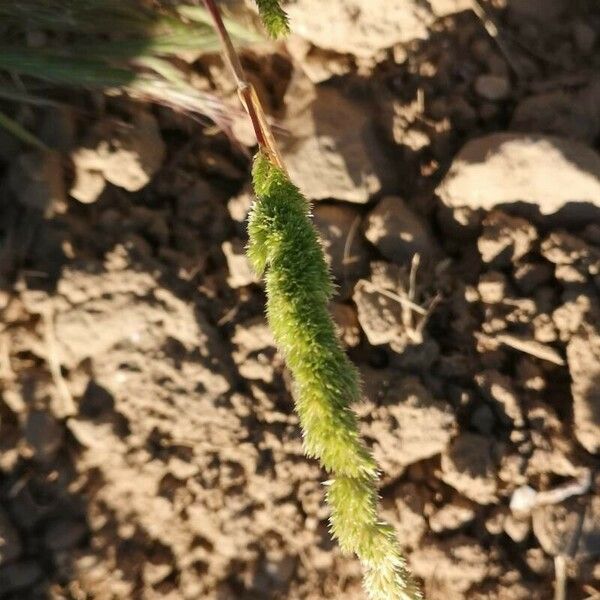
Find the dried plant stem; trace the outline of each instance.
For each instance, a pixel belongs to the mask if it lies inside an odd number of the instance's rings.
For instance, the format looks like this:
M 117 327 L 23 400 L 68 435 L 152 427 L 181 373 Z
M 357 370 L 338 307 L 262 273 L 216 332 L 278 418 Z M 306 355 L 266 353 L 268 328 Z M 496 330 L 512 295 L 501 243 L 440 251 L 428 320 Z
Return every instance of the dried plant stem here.
M 278 150 L 270 127 L 260 100 L 253 86 L 247 79 L 238 54 L 226 29 L 220 12 L 214 0 L 204 0 L 205 7 L 213 19 L 215 28 L 221 41 L 226 60 L 235 79 L 240 99 L 251 120 L 258 143 L 261 149 L 271 160 L 276 166 L 285 171 L 284 163 Z
M 487 32 L 494 41 L 510 67 L 518 78 L 522 78 L 522 70 L 518 64 L 514 59 L 504 40 L 498 27 L 489 15 L 480 0 L 472 0 L 471 5 L 474 13 L 479 18 Z
M 567 564 L 566 557 L 562 554 L 555 557 L 555 589 L 554 600 L 567 600 L 566 594 L 567 580 Z

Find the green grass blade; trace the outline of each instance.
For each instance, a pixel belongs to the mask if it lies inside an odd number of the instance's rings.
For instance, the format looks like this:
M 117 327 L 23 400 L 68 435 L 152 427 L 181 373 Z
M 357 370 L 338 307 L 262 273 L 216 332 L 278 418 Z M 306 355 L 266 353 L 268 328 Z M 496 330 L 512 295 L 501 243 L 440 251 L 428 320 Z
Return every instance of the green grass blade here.
M 61 85 L 96 88 L 125 86 L 135 78 L 135 74 L 130 69 L 110 66 L 103 61 L 95 58 L 81 57 L 71 58 L 45 51 L 28 49 L 0 48 L 0 69 L 28 76 Z
M 44 151 L 49 149 L 42 141 L 26 129 L 16 121 L 4 113 L 0 111 L 0 126 L 22 142 L 35 148 Z

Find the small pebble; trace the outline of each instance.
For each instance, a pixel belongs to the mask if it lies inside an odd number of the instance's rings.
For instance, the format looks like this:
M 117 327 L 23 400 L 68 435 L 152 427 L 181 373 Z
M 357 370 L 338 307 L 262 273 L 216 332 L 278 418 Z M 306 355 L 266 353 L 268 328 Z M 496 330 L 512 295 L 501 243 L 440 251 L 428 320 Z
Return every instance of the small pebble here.
M 483 302 L 489 304 L 498 304 L 506 297 L 506 278 L 502 273 L 495 271 L 490 271 L 492 272 L 485 273 L 481 276 L 478 285 L 478 291 Z
M 478 77 L 475 82 L 475 91 L 483 99 L 495 102 L 505 100 L 510 95 L 511 87 L 509 80 L 505 77 L 497 75 L 493 75 L 485 74 Z
M 528 515 L 534 508 L 537 497 L 537 493 L 534 489 L 527 485 L 523 485 L 515 490 L 512 495 L 510 502 L 510 508 L 513 514 L 520 516 L 523 515 Z
M 240 288 L 257 282 L 258 278 L 247 257 L 244 250 L 244 246 L 242 240 L 234 239 L 235 240 L 223 242 L 222 249 L 226 259 L 229 272 L 228 285 L 233 288 Z
M 530 519 L 521 519 L 517 518 L 512 515 L 508 515 L 504 522 L 504 532 L 516 543 L 522 543 L 527 537 L 531 530 L 531 524 Z

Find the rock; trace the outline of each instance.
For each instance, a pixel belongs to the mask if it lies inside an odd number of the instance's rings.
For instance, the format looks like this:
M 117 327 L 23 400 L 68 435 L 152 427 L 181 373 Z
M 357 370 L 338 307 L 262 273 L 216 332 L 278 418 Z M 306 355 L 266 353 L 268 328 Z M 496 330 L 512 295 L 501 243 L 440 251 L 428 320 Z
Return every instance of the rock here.
M 574 282 L 585 282 L 589 276 L 597 276 L 600 271 L 600 249 L 589 245 L 579 238 L 562 231 L 557 231 L 549 235 L 541 244 L 541 253 L 547 260 L 556 265 L 555 272 L 555 277 L 565 283 Z
M 120 130 L 111 141 L 112 151 L 106 157 L 104 168 L 104 177 L 110 182 L 129 191 L 137 191 L 146 185 L 162 165 L 166 152 L 164 143 L 160 134 L 156 120 L 151 114 L 140 112 L 133 119 L 132 127 L 124 131 Z
M 95 194 L 100 194 L 103 188 L 100 183 L 99 175 L 115 185 L 129 191 L 137 191 L 146 185 L 162 165 L 166 152 L 156 119 L 150 113 L 138 112 L 133 118 L 132 123 L 128 125 L 109 119 L 102 120 L 93 128 L 83 146 L 72 153 L 71 157 L 76 170 L 75 185 L 72 190 L 82 202 L 93 202 Z M 92 183 L 96 186 L 92 189 L 86 189 L 82 186 L 85 181 Z
M 77 547 L 86 537 L 88 530 L 84 522 L 78 520 L 68 519 L 53 521 L 47 528 L 44 535 L 44 543 L 47 548 L 53 551 L 62 551 L 71 549 Z
M 471 502 L 459 496 L 450 503 L 446 504 L 429 518 L 429 524 L 432 531 L 438 533 L 457 530 L 468 524 L 474 520 L 476 512 L 475 510 L 476 506 Z
M 144 309 L 136 307 L 132 304 L 120 306 L 120 310 L 116 312 L 100 312 L 91 318 L 89 313 L 84 309 L 78 309 L 58 314 L 55 321 L 55 327 L 61 364 L 72 368 L 87 358 L 107 351 L 121 342 L 138 338 L 148 325 Z
M 449 405 L 442 401 L 433 399 L 428 391 L 415 378 L 407 378 L 387 390 L 384 402 L 373 407 L 370 423 L 363 424 L 363 434 L 373 440 L 373 453 L 387 479 L 395 479 L 400 476 L 408 465 L 441 453 L 447 447 L 456 425 L 454 415 Z
M 528 462 L 524 455 L 531 451 L 532 445 L 530 441 L 526 440 L 527 434 L 522 430 L 514 429 L 511 433 L 510 438 L 516 444 L 520 444 L 519 449 L 519 453 L 505 453 L 502 457 L 498 475 L 501 482 L 507 484 L 511 487 L 524 484 L 528 479 L 526 472 L 528 466 Z
M 173 564 L 159 562 L 157 565 L 151 562 L 144 563 L 143 576 L 144 583 L 148 586 L 155 586 L 165 579 L 173 571 Z
M 490 271 L 481 275 L 478 284 L 477 288 L 481 298 L 482 302 L 489 304 L 496 304 L 500 303 L 505 299 L 507 291 L 507 281 L 505 276 L 503 273 L 495 271 Z
M 361 330 L 356 310 L 350 305 L 335 302 L 330 305 L 330 310 L 335 323 L 338 334 L 344 345 L 348 348 L 352 348 L 359 345 L 361 338 Z
M 531 447 L 527 448 L 528 461 L 527 466 L 527 474 L 530 479 L 535 478 L 537 474 L 544 474 L 557 475 L 561 477 L 579 477 L 581 474 L 576 457 L 575 443 L 567 433 L 565 425 L 548 405 L 539 402 L 528 408 L 527 417 L 534 433 L 532 437 L 533 450 L 531 454 Z
M 520 101 L 514 112 L 510 126 L 512 130 L 536 134 L 541 133 L 577 139 L 591 145 L 600 133 L 600 80 L 595 80 L 579 91 L 573 92 L 562 90 L 543 92 L 529 96 Z
M 410 209 L 400 197 L 389 196 L 382 199 L 366 218 L 365 233 L 368 240 L 375 245 L 384 257 L 395 263 L 410 263 L 412 256 L 417 253 L 424 259 L 430 259 L 438 254 L 439 250 L 424 220 Z
M 393 126 L 393 139 L 398 144 L 408 148 L 414 152 L 418 152 L 430 145 L 431 140 L 428 134 L 414 127 L 407 129 L 396 121 Z
M 226 259 L 229 272 L 228 283 L 232 288 L 237 288 L 246 286 L 259 281 L 255 272 L 246 255 L 245 248 L 243 242 L 238 239 L 233 239 L 235 240 L 223 242 L 222 249 Z
M 49 462 L 54 458 L 62 443 L 64 431 L 60 423 L 48 412 L 44 410 L 33 410 L 27 417 L 25 425 L 25 438 L 28 444 L 32 447 L 34 456 L 38 460 L 44 462 Z
M 38 210 L 42 212 L 51 211 L 53 207 L 63 205 L 66 199 L 66 195 L 61 157 L 59 153 L 52 151 L 37 151 L 19 155 L 11 165 L 8 174 L 9 187 L 19 202 L 24 206 Z
M 537 233 L 534 227 L 527 221 L 517 217 L 513 217 L 496 210 L 487 215 L 483 222 L 483 231 L 477 242 L 478 249 L 484 262 L 496 267 L 505 267 L 525 256 L 532 249 L 532 244 L 537 238 Z
M 309 42 L 301 37 L 292 35 L 286 39 L 286 48 L 295 60 L 301 67 L 302 74 L 307 77 L 310 82 L 314 84 L 322 83 L 330 79 L 335 76 L 341 76 L 346 74 L 353 69 L 352 57 L 348 55 L 342 55 L 333 51 L 325 50 L 314 46 Z M 292 80 L 299 74 L 295 72 L 292 76 Z M 301 69 L 295 69 L 296 72 Z M 291 85 L 295 85 L 292 81 Z
M 43 575 L 42 570 L 38 564 L 31 560 L 15 563 L 0 567 L 0 589 L 3 594 L 9 594 L 17 592 L 21 592 L 35 584 Z
M 423 517 L 424 505 L 423 499 L 416 485 L 412 483 L 408 483 L 395 490 L 393 499 L 384 500 L 383 507 L 382 516 L 393 525 L 397 533 L 400 544 L 404 548 L 413 548 L 417 547 L 422 537 L 426 533 L 427 525 L 425 518 Z
M 353 207 L 340 204 L 334 204 L 318 203 L 313 209 L 314 223 L 319 232 L 325 253 L 335 282 L 337 286 L 337 295 L 343 300 L 350 296 L 357 280 L 368 273 L 368 249 L 363 237 L 360 226 L 361 214 Z
M 531 523 L 529 519 L 519 519 L 512 515 L 507 515 L 504 521 L 504 532 L 516 543 L 521 543 L 527 538 L 531 530 Z
M 472 10 L 472 0 L 429 0 L 428 3 L 436 17 L 439 18 L 460 12 L 467 10 Z
M 484 505 L 496 502 L 497 481 L 496 477 L 497 465 L 494 440 L 477 434 L 463 433 L 455 439 L 448 449 L 442 455 L 441 468 L 443 481 L 471 500 Z
M 240 324 L 236 326 L 232 341 L 236 348 L 232 354 L 233 359 L 243 377 L 250 380 L 261 380 L 269 382 L 273 381 L 274 365 L 273 356 L 275 352 L 275 343 L 270 329 L 263 318 L 258 318 Z
M 511 87 L 510 82 L 506 77 L 489 74 L 483 74 L 478 77 L 475 82 L 475 91 L 483 99 L 495 102 L 501 101 L 507 99 L 511 92 Z
M 69 191 L 70 196 L 82 203 L 87 204 L 95 202 L 100 197 L 106 186 L 106 181 L 103 172 L 89 168 L 88 157 L 84 151 L 73 153 L 72 160 L 75 171 L 73 182 Z
M 323 86 L 318 88 L 307 73 L 303 65 L 295 65 L 290 76 L 283 99 L 285 111 L 286 126 L 298 137 L 311 135 L 315 128 L 314 113 L 313 109 L 320 90 L 329 89 Z M 302 60 L 313 46 L 304 40 L 295 36 L 290 36 L 287 45 L 291 50 L 296 59 Z M 290 42 L 295 39 L 296 44 Z
M 334 88 L 319 88 L 317 97 L 308 110 L 306 117 L 307 122 L 300 136 L 290 139 L 282 145 L 282 152 L 291 178 L 310 200 L 334 199 L 358 203 L 365 203 L 388 184 L 393 172 L 384 153 L 379 145 L 369 113 L 365 106 L 344 96 Z
M 505 518 L 509 513 L 507 508 L 502 505 L 493 507 L 489 514 L 485 517 L 484 526 L 487 533 L 494 536 L 499 535 L 503 532 Z
M 410 332 L 408 319 L 411 309 L 403 307 L 399 299 L 399 289 L 403 297 L 408 297 L 402 288 L 399 282 L 400 277 L 395 277 L 401 270 L 398 266 L 377 262 L 372 264 L 372 273 L 370 279 L 361 279 L 356 285 L 353 296 L 354 301 L 357 307 L 359 322 L 369 342 L 373 345 L 389 344 L 392 350 L 398 353 L 403 353 L 409 345 L 423 342 L 422 335 L 419 339 L 415 338 L 415 322 Z M 397 272 L 394 274 L 394 266 Z
M 22 544 L 18 533 L 7 513 L 0 507 L 0 567 L 17 559 L 22 554 Z
M 513 387 L 511 378 L 508 377 L 495 370 L 487 370 L 476 375 L 475 379 L 486 399 L 494 405 L 499 416 L 503 421 L 505 425 L 511 425 L 517 428 L 523 427 L 525 423 L 518 396 Z
M 325 4 L 318 0 L 300 0 L 288 6 L 290 18 L 294 25 L 294 32 L 318 47 L 344 54 L 351 54 L 363 58 L 370 58 L 376 56 L 380 51 L 400 43 L 429 37 L 427 27 L 432 23 L 433 17 L 430 11 L 415 4 L 405 2 L 399 3 L 394 0 L 370 0 L 368 6 L 359 0 L 331 0 Z
M 85 448 L 100 451 L 107 446 L 115 449 L 123 446 L 122 442 L 115 432 L 114 424 L 110 420 L 106 422 L 100 422 L 92 420 L 74 418 L 72 417 L 67 420 L 67 427 L 77 442 Z
M 427 589 L 444 589 L 446 598 L 465 598 L 468 591 L 472 586 L 483 581 L 487 576 L 492 566 L 489 556 L 475 539 L 463 535 L 459 535 L 442 541 L 432 541 L 423 545 L 409 556 L 409 562 L 414 575 L 425 580 Z
M 553 574 L 554 566 L 553 561 L 544 552 L 541 548 L 536 547 L 534 548 L 530 548 L 525 554 L 525 560 L 528 567 L 538 576 L 545 576 L 547 577 Z
M 233 220 L 238 223 L 245 223 L 248 217 L 252 204 L 254 201 L 254 194 L 250 186 L 246 186 L 238 195 L 234 196 L 228 201 L 227 206 L 230 215 Z
M 510 207 L 511 211 L 539 221 L 555 221 L 584 224 L 597 218 L 600 213 L 600 155 L 588 146 L 571 139 L 535 134 L 527 135 L 508 133 L 496 133 L 469 141 L 456 156 L 448 173 L 436 191 L 447 206 L 489 210 L 502 206 Z
M 567 359 L 572 382 L 571 388 L 573 396 L 574 427 L 576 438 L 587 451 L 593 454 L 600 454 L 600 334 L 595 331 L 586 331 L 586 328 L 579 333 L 572 337 L 567 347 Z
M 397 339 L 402 337 L 401 331 L 402 325 L 399 316 L 399 308 L 393 300 L 372 287 L 371 282 L 366 280 L 360 280 L 356 286 L 353 299 L 357 307 L 359 322 L 370 344 L 374 345 L 393 344 Z
M 560 335 L 560 339 L 567 342 L 580 328 L 593 307 L 590 297 L 579 293 L 577 296 L 566 299 L 566 302 L 554 310 L 552 317 L 554 323 Z

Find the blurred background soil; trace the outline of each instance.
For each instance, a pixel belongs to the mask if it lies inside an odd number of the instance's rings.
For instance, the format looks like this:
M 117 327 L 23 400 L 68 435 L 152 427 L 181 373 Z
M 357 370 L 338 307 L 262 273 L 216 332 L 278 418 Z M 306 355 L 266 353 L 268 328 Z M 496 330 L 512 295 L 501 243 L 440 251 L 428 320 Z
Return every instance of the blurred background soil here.
M 339 290 L 331 307 L 344 342 L 363 375 L 365 401 L 357 407 L 364 435 L 381 466 L 384 515 L 395 525 L 410 564 L 431 600 L 541 600 L 553 598 L 557 584 L 570 600 L 600 599 L 600 77 L 600 8 L 594 0 L 512 0 L 475 3 L 470 0 L 298 0 L 288 4 L 294 35 L 282 43 L 260 43 L 245 49 L 242 60 L 275 122 L 290 176 L 314 203 L 314 214 Z M 320 468 L 304 457 L 289 379 L 264 319 L 264 293 L 244 257 L 245 221 L 252 199 L 249 176 L 252 137 L 236 103 L 235 90 L 218 54 L 185 57 L 194 85 L 229 102 L 228 135 L 207 122 L 148 102 L 94 92 L 62 95 L 60 107 L 20 106 L 11 114 L 50 149 L 34 149 L 0 128 L 0 599 L 303 600 L 363 599 L 358 562 L 342 555 L 329 537 Z M 43 44 L 42 32 L 32 29 L 30 44 Z

